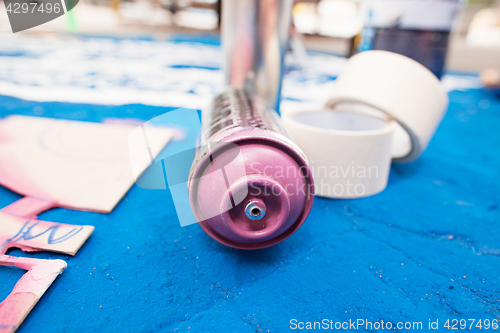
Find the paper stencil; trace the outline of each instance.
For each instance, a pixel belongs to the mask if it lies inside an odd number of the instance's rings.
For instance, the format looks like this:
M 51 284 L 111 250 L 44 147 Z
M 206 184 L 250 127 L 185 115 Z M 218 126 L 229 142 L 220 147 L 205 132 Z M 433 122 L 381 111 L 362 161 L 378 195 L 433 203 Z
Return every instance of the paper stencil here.
M 16 192 L 45 200 L 61 207 L 109 213 L 135 181 L 131 170 L 128 149 L 128 136 L 136 126 L 121 124 L 105 124 L 21 116 L 11 116 L 0 122 L 0 183 Z M 152 155 L 156 156 L 172 137 L 173 131 L 167 128 L 152 128 L 157 144 L 153 148 Z M 145 170 L 150 162 L 146 161 L 140 168 Z

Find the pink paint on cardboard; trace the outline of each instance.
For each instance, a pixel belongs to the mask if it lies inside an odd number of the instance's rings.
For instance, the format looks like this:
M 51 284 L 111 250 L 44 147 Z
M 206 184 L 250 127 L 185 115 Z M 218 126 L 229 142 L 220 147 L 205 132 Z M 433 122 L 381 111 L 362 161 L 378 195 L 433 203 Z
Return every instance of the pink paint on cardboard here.
M 129 124 L 106 124 L 22 116 L 10 116 L 0 122 L 0 132 L 3 139 L 0 142 L 0 184 L 9 188 L 18 193 L 52 202 L 59 207 L 109 213 L 133 184 L 135 180 L 130 164 L 129 153 L 129 135 L 136 127 Z M 151 155 L 156 156 L 172 137 L 175 132 L 168 128 L 158 127 L 150 130 L 155 136 L 156 145 L 152 148 Z M 140 172 L 144 171 L 152 161 L 148 160 L 139 165 Z
M 14 266 L 28 271 L 17 283 L 10 295 L 0 304 L 0 333 L 14 332 L 19 326 L 55 279 L 66 267 L 66 263 L 61 260 L 47 260 L 17 257 L 4 255 L 9 248 L 16 247 L 26 251 L 40 251 L 44 250 L 74 255 L 94 230 L 93 226 L 72 225 L 46 221 L 16 216 L 0 211 L 0 266 Z M 26 213 L 26 208 L 37 208 L 44 207 L 43 202 L 29 201 L 17 205 L 12 210 L 21 213 Z
M 65 253 L 71 255 L 75 255 L 78 250 L 94 230 L 93 226 L 72 225 L 33 219 L 20 217 L 0 212 L 0 254 L 4 254 L 8 248 L 17 247 L 27 251 L 36 251 L 45 250 L 55 252 Z
M 0 333 L 14 332 L 19 326 L 55 279 L 67 266 L 65 262 L 61 260 L 46 260 L 8 256 L 6 255 L 0 255 L 0 265 L 17 267 L 28 270 L 17 283 L 12 291 L 5 300 L 0 303 Z

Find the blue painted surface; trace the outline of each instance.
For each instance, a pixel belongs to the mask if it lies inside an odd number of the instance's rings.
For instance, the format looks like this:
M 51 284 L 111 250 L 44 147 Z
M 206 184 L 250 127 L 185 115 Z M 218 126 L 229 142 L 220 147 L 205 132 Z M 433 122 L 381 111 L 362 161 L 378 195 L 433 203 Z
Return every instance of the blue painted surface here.
M 75 257 L 48 253 L 27 254 L 15 249 L 10 255 L 65 260 L 69 267 L 56 280 L 22 325 L 18 332 L 159 332 L 279 332 L 289 330 L 291 318 L 300 321 L 319 321 L 325 318 L 340 322 L 359 319 L 396 322 L 419 321 L 427 328 L 428 320 L 438 320 L 441 327 L 447 319 L 500 319 L 500 191 L 498 178 L 500 167 L 500 99 L 484 91 L 450 92 L 450 108 L 428 149 L 417 162 L 392 166 L 388 188 L 382 193 L 369 198 L 353 200 L 333 200 L 316 198 L 311 214 L 300 230 L 287 240 L 271 248 L 255 251 L 235 250 L 219 244 L 210 238 L 196 225 L 180 228 L 171 198 L 167 190 L 146 190 L 134 185 L 110 215 L 55 208 L 40 215 L 41 219 L 66 223 L 95 225 L 96 230 Z M 100 121 L 110 117 L 148 120 L 171 109 L 140 105 L 106 106 L 60 103 L 38 103 L 0 96 L 0 117 L 12 114 L 39 115 L 50 117 L 90 121 Z M 18 273 L 0 266 L 0 295 L 6 295 L 14 283 L 4 283 L 4 278 L 19 278 Z M 21 196 L 0 187 L 0 207 L 10 204 Z
M 75 257 L 47 253 L 27 254 L 18 250 L 10 251 L 12 255 L 67 260 L 68 268 L 54 283 L 20 328 L 19 332 L 121 331 L 126 332 L 172 331 L 269 332 L 288 330 L 290 318 L 302 321 L 318 321 L 324 318 L 340 321 L 359 318 L 375 321 L 423 321 L 453 318 L 498 318 L 500 311 L 499 291 L 500 283 L 500 209 L 498 173 L 500 165 L 500 101 L 484 91 L 452 92 L 450 109 L 428 149 L 418 161 L 404 165 L 392 165 L 388 189 L 376 196 L 355 200 L 332 200 L 316 198 L 312 212 L 303 227 L 288 240 L 271 248 L 257 251 L 245 251 L 230 249 L 213 241 L 196 225 L 179 228 L 171 197 L 167 191 L 141 189 L 135 185 L 110 215 L 55 209 L 41 214 L 40 219 L 68 223 L 94 225 L 97 229 Z M 101 122 L 106 117 L 132 117 L 147 120 L 169 109 L 139 105 L 112 107 L 58 103 L 36 103 L 0 96 L 1 116 L 14 113 L 32 115 L 34 107 L 43 108 L 43 116 Z M 8 205 L 20 196 L 0 187 L 0 206 Z M 1 282 L 0 290 L 3 296 L 7 291 Z

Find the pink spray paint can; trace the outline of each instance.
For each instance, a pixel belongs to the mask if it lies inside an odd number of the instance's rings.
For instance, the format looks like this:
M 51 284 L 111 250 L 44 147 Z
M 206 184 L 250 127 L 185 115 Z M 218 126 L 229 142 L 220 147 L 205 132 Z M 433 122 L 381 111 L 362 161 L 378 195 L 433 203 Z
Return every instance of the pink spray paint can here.
M 226 59 L 226 79 L 229 87 L 215 98 L 209 112 L 203 114 L 202 125 L 206 138 L 197 151 L 188 182 L 190 204 L 195 217 L 205 232 L 220 243 L 239 249 L 258 249 L 271 246 L 284 240 L 297 230 L 308 216 L 314 200 L 314 187 L 311 172 L 304 154 L 289 138 L 280 125 L 280 119 L 275 110 L 279 102 L 284 54 L 287 46 L 293 0 L 266 1 L 262 0 L 232 0 L 224 2 L 222 17 L 222 38 Z
M 276 113 L 255 102 L 255 98 L 243 89 L 230 88 L 215 99 L 211 117 L 208 141 L 197 152 L 188 183 L 191 206 L 195 217 L 205 232 L 218 241 L 229 246 L 242 249 L 258 249 L 273 245 L 287 238 L 301 226 L 311 209 L 314 197 L 313 179 L 306 159 L 300 150 L 285 134 L 279 126 L 279 118 Z

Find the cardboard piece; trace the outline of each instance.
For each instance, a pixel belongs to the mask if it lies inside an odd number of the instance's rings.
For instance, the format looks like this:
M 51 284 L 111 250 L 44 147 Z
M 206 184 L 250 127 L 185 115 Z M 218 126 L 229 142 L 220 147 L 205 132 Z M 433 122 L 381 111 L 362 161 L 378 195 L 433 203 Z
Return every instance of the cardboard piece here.
M 10 116 L 0 122 L 0 184 L 5 186 L 16 192 L 52 203 L 47 205 L 75 209 L 109 213 L 135 181 L 131 170 L 128 149 L 128 136 L 137 127 L 133 125 L 94 123 L 22 116 Z M 153 133 L 156 144 L 151 147 L 151 153 L 154 158 L 174 135 L 173 129 L 157 127 L 148 129 L 148 133 Z M 151 161 L 147 159 L 139 168 L 145 170 Z
M 66 262 L 59 260 L 46 260 L 8 256 L 6 255 L 0 255 L 0 265 L 9 266 L 13 266 L 28 270 L 17 283 L 12 291 L 4 301 L 0 303 L 0 333 L 7 333 L 14 332 L 21 324 L 34 306 L 59 274 L 61 274 L 66 267 Z

